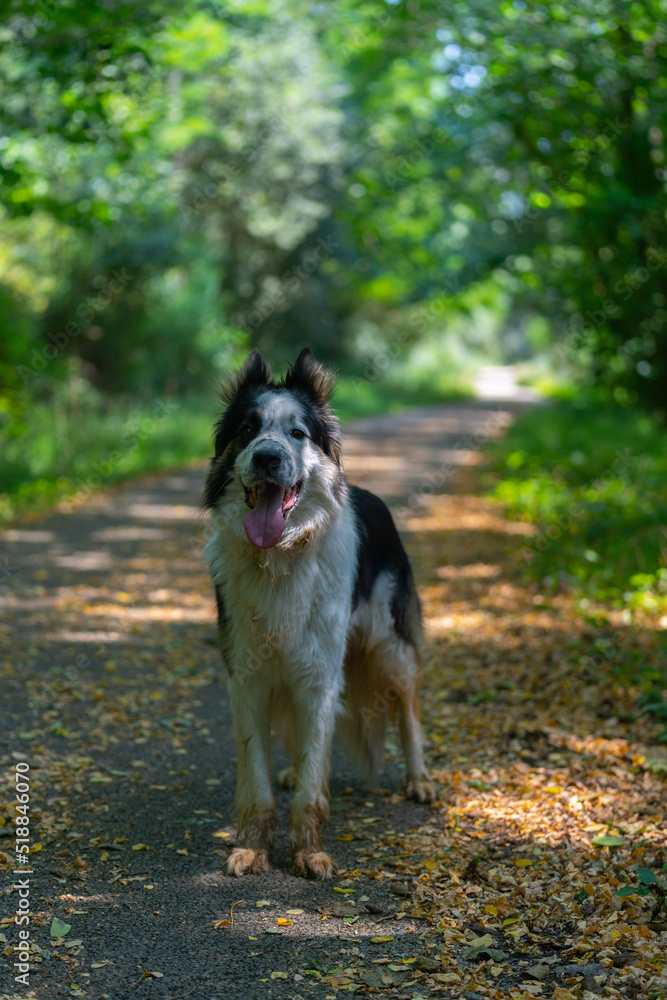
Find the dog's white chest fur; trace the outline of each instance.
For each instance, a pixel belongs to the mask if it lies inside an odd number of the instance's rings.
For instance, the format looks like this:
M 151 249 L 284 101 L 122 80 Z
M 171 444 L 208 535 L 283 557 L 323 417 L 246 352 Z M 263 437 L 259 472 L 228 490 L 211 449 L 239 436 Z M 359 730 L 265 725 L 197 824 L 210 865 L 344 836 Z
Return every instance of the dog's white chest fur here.
M 217 524 L 205 550 L 215 583 L 220 589 L 228 621 L 232 672 L 248 676 L 257 674 L 273 685 L 297 675 L 304 679 L 319 674 L 335 675 L 339 684 L 352 598 L 356 557 L 356 536 L 350 508 L 343 508 L 325 532 L 320 532 L 287 549 L 253 550 L 248 542 Z

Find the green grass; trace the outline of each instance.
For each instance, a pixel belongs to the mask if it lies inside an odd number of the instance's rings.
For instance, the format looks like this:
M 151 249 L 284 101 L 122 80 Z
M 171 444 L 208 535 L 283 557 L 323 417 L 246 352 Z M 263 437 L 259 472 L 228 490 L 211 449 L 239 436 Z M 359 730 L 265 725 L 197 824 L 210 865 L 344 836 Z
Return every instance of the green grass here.
M 120 399 L 109 401 L 97 398 L 69 406 L 59 403 L 34 405 L 20 417 L 6 418 L 0 425 L 0 447 L 4 456 L 0 474 L 0 521 L 7 522 L 26 514 L 42 512 L 62 500 L 82 500 L 100 488 L 144 472 L 164 469 L 191 462 L 211 453 L 211 434 L 216 399 L 202 401 L 198 398 L 179 399 L 163 397 L 140 404 Z
M 535 524 L 539 533 L 523 545 L 522 554 L 528 574 L 554 590 L 563 585 L 595 598 L 628 607 L 657 611 L 667 608 L 667 439 L 664 426 L 657 418 L 629 409 L 598 409 L 571 401 L 541 406 L 524 413 L 492 451 L 491 496 L 503 503 L 509 516 Z
M 0 400 L 0 448 L 3 458 L 0 468 L 0 522 L 5 524 L 17 518 L 46 511 L 60 501 L 83 500 L 93 491 L 140 474 L 173 468 L 206 458 L 212 454 L 212 428 L 219 409 L 214 390 L 195 396 L 158 398 L 140 403 L 130 398 L 105 399 L 80 380 L 57 393 L 53 401 L 10 410 L 9 400 Z M 339 379 L 333 405 L 342 420 L 397 410 L 412 405 L 422 405 L 467 395 L 467 391 L 453 385 L 429 394 L 417 387 L 407 389 L 381 381 L 359 380 L 343 376 Z

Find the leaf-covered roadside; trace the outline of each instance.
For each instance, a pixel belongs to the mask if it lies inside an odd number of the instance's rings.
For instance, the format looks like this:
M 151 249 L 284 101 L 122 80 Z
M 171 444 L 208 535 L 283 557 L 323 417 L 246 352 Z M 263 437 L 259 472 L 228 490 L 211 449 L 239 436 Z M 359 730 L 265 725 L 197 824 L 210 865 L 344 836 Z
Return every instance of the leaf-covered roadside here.
M 434 772 L 443 789 L 430 823 L 407 838 L 382 838 L 380 853 L 401 852 L 392 864 L 412 888 L 411 915 L 428 917 L 430 941 L 442 965 L 426 982 L 430 993 L 504 998 L 539 996 L 563 1000 L 600 994 L 612 997 L 664 997 L 667 991 L 663 970 L 667 941 L 667 914 L 655 912 L 655 897 L 619 892 L 647 868 L 658 874 L 666 862 L 665 785 L 667 754 L 657 743 L 660 727 L 640 710 L 639 689 L 617 683 L 624 663 L 640 656 L 647 666 L 664 671 L 664 624 L 656 614 L 636 610 L 630 623 L 622 612 L 598 606 L 594 625 L 569 594 L 548 599 L 520 581 L 520 553 L 524 526 L 505 521 L 491 502 L 463 495 L 428 499 L 424 514 L 407 520 L 422 585 L 430 650 L 423 689 L 424 714 Z M 626 632 L 609 659 L 594 656 L 605 634 Z

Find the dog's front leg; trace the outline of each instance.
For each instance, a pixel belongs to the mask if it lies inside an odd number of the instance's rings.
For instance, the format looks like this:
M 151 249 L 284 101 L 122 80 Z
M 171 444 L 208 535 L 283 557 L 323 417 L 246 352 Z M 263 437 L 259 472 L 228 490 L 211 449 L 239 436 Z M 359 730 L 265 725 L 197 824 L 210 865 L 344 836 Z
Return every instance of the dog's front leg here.
M 249 872 L 256 873 L 269 871 L 273 843 L 276 809 L 270 782 L 270 692 L 267 685 L 252 679 L 235 678 L 231 676 L 228 684 L 238 756 L 236 803 L 238 814 L 239 845 L 233 851 L 228 862 L 228 873 L 239 876 Z
M 290 814 L 290 843 L 294 869 L 297 875 L 324 880 L 333 877 L 338 869 L 335 862 L 322 848 L 320 829 L 329 817 L 328 788 L 329 764 L 340 690 L 337 686 L 330 686 L 325 689 L 308 688 L 297 700 L 295 707 L 296 749 L 296 788 Z

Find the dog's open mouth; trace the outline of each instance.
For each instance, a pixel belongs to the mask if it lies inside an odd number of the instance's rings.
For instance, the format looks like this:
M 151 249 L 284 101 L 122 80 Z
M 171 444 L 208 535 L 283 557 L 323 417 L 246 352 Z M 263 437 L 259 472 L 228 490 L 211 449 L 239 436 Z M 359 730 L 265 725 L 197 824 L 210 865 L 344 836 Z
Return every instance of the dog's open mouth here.
M 251 512 L 244 518 L 244 527 L 249 541 L 258 548 L 269 548 L 275 545 L 280 538 L 285 528 L 288 513 L 297 503 L 299 498 L 301 482 L 287 488 L 281 485 L 267 481 L 263 481 L 251 487 L 245 487 L 245 501 Z

